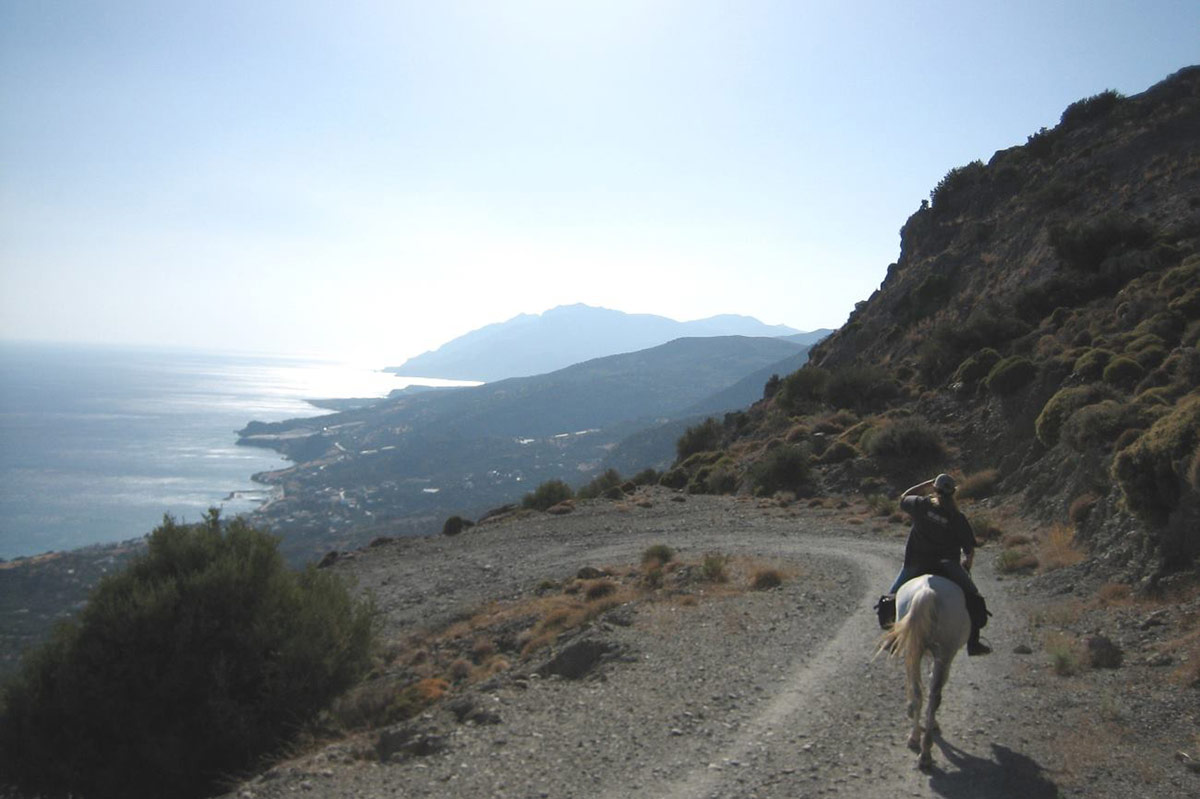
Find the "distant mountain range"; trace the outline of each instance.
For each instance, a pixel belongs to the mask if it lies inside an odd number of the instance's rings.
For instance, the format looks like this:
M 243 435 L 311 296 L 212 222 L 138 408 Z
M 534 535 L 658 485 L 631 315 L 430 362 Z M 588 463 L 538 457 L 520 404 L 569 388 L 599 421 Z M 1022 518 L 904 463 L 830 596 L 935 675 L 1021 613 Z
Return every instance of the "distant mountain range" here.
M 580 304 L 556 307 L 541 314 L 523 314 L 504 322 L 488 325 L 457 338 L 434 350 L 415 357 L 387 371 L 402 375 L 492 382 L 509 378 L 544 374 L 596 358 L 648 349 L 679 338 L 730 336 L 787 338 L 797 344 L 811 345 L 832 331 L 822 330 L 805 333 L 783 325 L 768 325 L 748 316 L 724 315 L 687 322 L 680 322 L 661 316 L 646 314 L 632 314 Z

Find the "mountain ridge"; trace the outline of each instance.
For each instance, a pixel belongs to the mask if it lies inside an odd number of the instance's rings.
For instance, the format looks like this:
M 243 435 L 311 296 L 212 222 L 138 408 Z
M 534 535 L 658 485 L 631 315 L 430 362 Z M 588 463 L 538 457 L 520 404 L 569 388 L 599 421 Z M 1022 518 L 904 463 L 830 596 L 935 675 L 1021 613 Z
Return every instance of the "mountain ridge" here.
M 648 349 L 678 338 L 737 335 L 760 337 L 806 335 L 785 325 L 765 325 L 752 317 L 728 314 L 687 322 L 680 322 L 654 314 L 630 314 L 580 303 L 555 307 L 540 314 L 521 314 L 506 321 L 490 324 L 453 339 L 434 350 L 423 353 L 385 370 L 399 375 L 420 376 L 492 382 L 503 379 L 544 374 L 598 357 Z

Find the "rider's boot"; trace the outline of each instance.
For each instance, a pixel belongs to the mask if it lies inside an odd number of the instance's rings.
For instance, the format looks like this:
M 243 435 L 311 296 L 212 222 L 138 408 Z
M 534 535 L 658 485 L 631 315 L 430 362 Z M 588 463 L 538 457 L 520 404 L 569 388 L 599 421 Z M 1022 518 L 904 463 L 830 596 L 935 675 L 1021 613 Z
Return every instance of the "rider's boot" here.
M 991 653 L 991 648 L 980 642 L 980 629 L 987 624 L 987 618 L 990 614 L 986 608 L 986 604 L 982 596 L 968 593 L 965 598 L 971 622 L 971 632 L 967 646 L 968 656 L 986 655 Z
M 880 628 L 884 630 L 890 629 L 894 625 L 896 612 L 895 601 L 895 595 L 887 594 L 881 596 L 879 600 L 874 607 L 877 611 L 878 619 Z
M 972 630 L 967 645 L 967 652 L 969 656 L 977 656 L 990 654 L 992 650 L 990 647 L 980 641 L 980 632 L 979 628 L 972 625 Z

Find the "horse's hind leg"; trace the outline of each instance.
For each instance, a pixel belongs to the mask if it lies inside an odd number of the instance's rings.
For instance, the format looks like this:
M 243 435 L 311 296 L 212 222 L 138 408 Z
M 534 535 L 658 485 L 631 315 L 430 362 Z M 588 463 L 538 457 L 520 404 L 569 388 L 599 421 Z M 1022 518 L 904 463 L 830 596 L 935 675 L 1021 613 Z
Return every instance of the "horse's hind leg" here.
M 920 722 L 923 699 L 922 690 L 920 659 L 915 665 L 910 664 L 906 680 L 908 697 L 908 715 L 912 722 L 912 728 L 907 744 L 910 749 L 917 751 L 919 746 L 922 730 Z
M 950 662 L 935 658 L 930 683 L 928 700 L 926 712 L 924 732 L 920 742 L 920 753 L 918 765 L 923 771 L 932 767 L 932 759 L 931 750 L 933 736 L 939 729 L 935 717 L 940 706 L 944 687 L 948 679 L 950 667 Z

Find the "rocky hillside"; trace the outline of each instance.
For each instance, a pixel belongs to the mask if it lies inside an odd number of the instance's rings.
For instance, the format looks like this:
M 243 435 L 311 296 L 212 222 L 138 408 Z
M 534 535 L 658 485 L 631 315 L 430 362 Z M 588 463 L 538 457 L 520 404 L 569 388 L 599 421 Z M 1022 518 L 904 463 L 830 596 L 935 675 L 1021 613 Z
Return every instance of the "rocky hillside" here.
M 1200 549 L 1200 350 L 1200 67 L 1188 67 L 1133 98 L 1107 92 L 1070 105 L 1056 127 L 1032 134 L 1026 143 L 950 171 L 903 226 L 900 256 L 874 295 L 858 305 L 845 326 L 813 349 L 808 366 L 768 389 L 768 398 L 742 417 L 728 417 L 720 452 L 694 455 L 684 466 L 692 483 L 721 458 L 749 477 L 788 447 L 808 452 L 818 470 L 792 469 L 792 487 L 892 491 L 926 476 L 925 471 L 953 469 L 972 479 L 971 492 L 996 492 L 1043 521 L 1066 524 L 1132 578 L 1152 578 L 1188 565 Z

